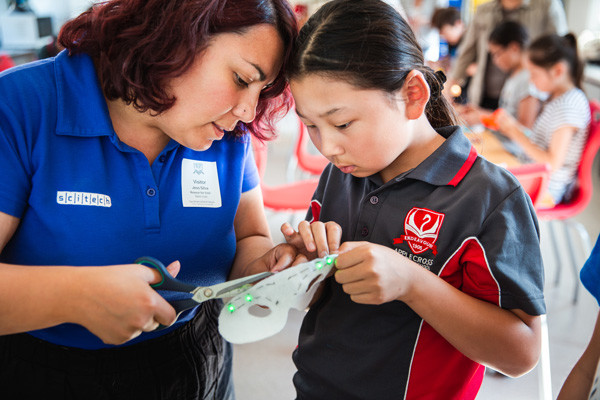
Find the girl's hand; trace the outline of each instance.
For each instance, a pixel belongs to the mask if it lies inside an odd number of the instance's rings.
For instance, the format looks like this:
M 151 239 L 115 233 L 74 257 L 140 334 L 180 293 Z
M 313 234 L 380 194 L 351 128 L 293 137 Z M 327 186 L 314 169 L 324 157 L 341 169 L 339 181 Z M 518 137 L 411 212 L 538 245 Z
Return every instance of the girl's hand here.
M 339 249 L 340 253 L 336 260 L 335 280 L 341 284 L 345 293 L 349 294 L 352 300 L 357 303 L 378 305 L 395 300 L 400 300 L 409 293 L 411 289 L 412 277 L 415 272 L 415 268 L 422 268 L 393 250 L 384 246 L 367 242 L 345 242 Z
M 159 324 L 170 326 L 176 320 L 176 313 L 169 303 L 149 285 L 160 282 L 161 277 L 157 270 L 137 264 L 99 267 L 74 268 L 74 296 L 69 302 L 75 309 L 71 315 L 73 322 L 82 325 L 107 344 L 122 344 L 138 336 L 144 331 L 148 332 L 157 328 Z M 166 268 L 172 276 L 176 276 L 180 268 L 179 262 L 175 261 Z
M 498 130 L 505 136 L 509 138 L 514 140 L 519 132 L 521 131 L 518 121 L 507 112 L 503 109 L 499 109 L 494 112 L 495 122 L 498 127 Z
M 298 226 L 298 231 L 296 232 L 289 223 L 283 223 L 281 230 L 287 242 L 292 245 L 309 260 L 319 257 L 323 257 L 329 254 L 337 253 L 340 245 L 342 231 L 340 225 L 331 221 L 325 223 L 318 221 L 311 223 L 305 221 L 301 221 Z

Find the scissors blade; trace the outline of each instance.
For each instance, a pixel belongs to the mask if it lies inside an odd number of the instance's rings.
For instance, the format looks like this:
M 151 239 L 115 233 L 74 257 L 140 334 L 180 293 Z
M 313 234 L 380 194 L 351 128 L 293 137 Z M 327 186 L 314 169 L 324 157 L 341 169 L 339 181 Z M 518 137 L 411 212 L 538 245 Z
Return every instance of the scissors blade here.
M 199 303 L 212 298 L 231 297 L 243 292 L 251 286 L 250 284 L 256 282 L 272 275 L 274 273 L 267 271 L 265 272 L 249 276 L 206 287 L 197 288 L 194 292 L 193 299 Z

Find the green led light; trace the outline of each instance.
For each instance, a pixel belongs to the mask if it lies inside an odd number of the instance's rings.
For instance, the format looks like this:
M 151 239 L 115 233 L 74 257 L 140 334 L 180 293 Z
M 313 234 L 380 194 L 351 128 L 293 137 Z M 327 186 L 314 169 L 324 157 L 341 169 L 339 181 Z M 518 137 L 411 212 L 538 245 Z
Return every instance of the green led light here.
M 229 303 L 227 307 L 228 311 L 232 313 L 235 311 L 235 306 L 233 304 Z
M 329 256 L 328 255 L 325 259 L 326 263 L 329 265 L 331 265 L 333 263 L 334 259 L 333 257 Z
M 250 302 L 254 299 L 253 298 L 251 294 L 247 294 L 245 297 L 245 300 L 249 302 Z
M 315 269 L 319 270 L 323 267 L 323 263 L 319 261 L 318 261 L 316 262 L 315 263 Z

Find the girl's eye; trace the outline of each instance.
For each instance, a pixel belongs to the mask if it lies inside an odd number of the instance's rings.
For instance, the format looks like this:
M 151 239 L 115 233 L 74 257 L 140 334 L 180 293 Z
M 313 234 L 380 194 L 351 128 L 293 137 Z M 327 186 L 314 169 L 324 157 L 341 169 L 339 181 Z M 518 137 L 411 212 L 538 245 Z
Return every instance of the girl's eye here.
M 250 85 L 245 81 L 236 73 L 235 74 L 235 80 L 237 85 L 243 87 L 247 87 Z
M 336 128 L 340 129 L 344 129 L 348 128 L 351 124 L 353 122 L 347 122 L 347 123 L 339 125 L 336 125 Z

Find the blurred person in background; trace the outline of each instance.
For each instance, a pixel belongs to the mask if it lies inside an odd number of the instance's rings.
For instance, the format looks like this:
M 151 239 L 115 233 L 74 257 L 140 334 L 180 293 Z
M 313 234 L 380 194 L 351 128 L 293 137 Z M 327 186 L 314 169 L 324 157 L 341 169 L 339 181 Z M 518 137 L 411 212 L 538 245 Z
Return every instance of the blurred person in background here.
M 518 21 L 526 28 L 531 39 L 549 33 L 566 34 L 568 30 L 565 13 L 561 0 L 492 0 L 478 6 L 468 25 L 463 39 L 458 49 L 457 60 L 450 74 L 447 88 L 463 83 L 467 76 L 467 68 L 475 62 L 477 67 L 469 85 L 467 96 L 468 102 L 492 110 L 498 108 L 498 100 L 507 74 L 498 68 L 491 60 L 491 56 L 488 49 L 488 39 L 492 30 L 502 22 L 508 20 Z M 444 94 L 451 98 L 448 88 Z
M 522 125 L 527 128 L 531 128 L 540 110 L 541 101 L 547 97 L 530 82 L 530 74 L 526 66 L 527 59 L 526 54 L 526 49 L 529 41 L 529 37 L 526 29 L 523 25 L 515 21 L 505 21 L 495 28 L 489 36 L 489 49 L 494 63 L 503 71 L 509 74 L 502 88 L 499 100 L 499 106 L 512 116 Z M 459 107 L 459 111 L 469 126 L 481 123 L 481 117 L 490 117 L 492 114 L 490 110 L 484 109 L 473 104 L 469 104 L 463 107 Z

